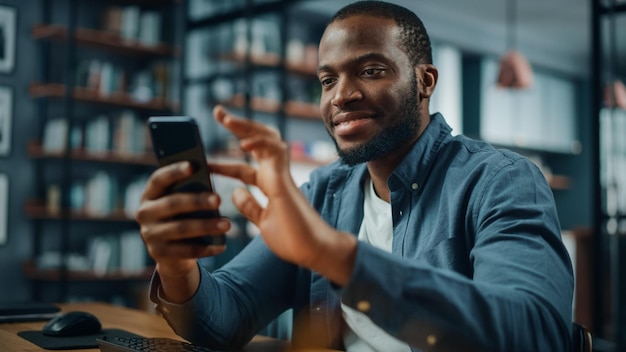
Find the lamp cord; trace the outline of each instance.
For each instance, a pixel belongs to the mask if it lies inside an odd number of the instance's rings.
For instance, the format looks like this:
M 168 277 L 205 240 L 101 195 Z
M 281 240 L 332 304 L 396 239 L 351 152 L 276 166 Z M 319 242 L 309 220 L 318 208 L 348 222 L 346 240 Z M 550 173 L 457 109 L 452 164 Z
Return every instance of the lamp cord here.
M 516 29 L 517 25 L 516 0 L 507 0 L 506 5 L 505 16 L 507 24 L 506 29 L 507 27 L 507 41 L 508 50 L 512 50 L 516 49 Z

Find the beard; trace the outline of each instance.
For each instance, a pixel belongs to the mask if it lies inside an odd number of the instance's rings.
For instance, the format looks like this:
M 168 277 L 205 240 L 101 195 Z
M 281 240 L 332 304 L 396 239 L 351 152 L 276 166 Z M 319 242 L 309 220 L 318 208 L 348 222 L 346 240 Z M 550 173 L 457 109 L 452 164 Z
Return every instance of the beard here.
M 364 143 L 348 149 L 340 149 L 336 139 L 331 135 L 336 147 L 341 163 L 351 166 L 368 161 L 375 160 L 388 154 L 412 140 L 419 129 L 421 124 L 421 119 L 417 96 L 417 81 L 414 73 L 412 78 L 411 87 L 401 99 L 402 103 L 399 110 L 403 114 L 400 118 L 396 120 L 394 124 L 387 126 L 370 140 Z

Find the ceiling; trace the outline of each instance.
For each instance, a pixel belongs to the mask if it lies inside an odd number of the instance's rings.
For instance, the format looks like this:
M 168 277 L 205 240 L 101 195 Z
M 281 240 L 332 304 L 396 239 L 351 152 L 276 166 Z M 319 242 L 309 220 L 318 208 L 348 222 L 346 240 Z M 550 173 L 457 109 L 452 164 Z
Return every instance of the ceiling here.
M 525 55 L 533 66 L 540 67 L 579 77 L 588 77 L 591 66 L 591 0 L 519 0 L 516 4 L 517 25 L 515 31 L 517 39 L 517 49 Z M 433 40 L 443 41 L 454 45 L 466 51 L 500 56 L 507 50 L 506 0 L 388 0 L 413 10 L 420 16 Z M 300 4 L 310 10 L 322 12 L 330 15 L 352 0 L 308 0 Z M 626 12 L 616 19 L 619 58 L 616 62 L 625 63 L 619 72 L 626 76 Z M 626 3 L 626 0 L 620 0 L 617 2 Z

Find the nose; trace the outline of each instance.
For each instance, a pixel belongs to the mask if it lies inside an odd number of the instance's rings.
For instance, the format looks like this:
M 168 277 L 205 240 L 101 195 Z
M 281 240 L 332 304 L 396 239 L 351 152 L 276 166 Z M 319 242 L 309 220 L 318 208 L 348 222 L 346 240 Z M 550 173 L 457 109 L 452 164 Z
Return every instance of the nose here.
M 331 99 L 331 104 L 337 107 L 342 108 L 352 101 L 357 101 L 363 99 L 363 94 L 359 87 L 350 80 L 348 79 L 339 79 L 335 85 L 334 93 Z

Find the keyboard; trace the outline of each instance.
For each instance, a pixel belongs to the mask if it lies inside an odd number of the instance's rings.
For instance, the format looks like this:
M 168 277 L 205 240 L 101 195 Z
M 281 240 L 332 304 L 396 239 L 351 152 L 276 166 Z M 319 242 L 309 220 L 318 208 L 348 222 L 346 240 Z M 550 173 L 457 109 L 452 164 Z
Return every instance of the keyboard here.
M 105 337 L 101 339 L 95 339 L 99 347 L 102 352 L 135 352 L 139 351 L 146 352 L 216 352 L 216 350 L 201 346 L 195 345 L 189 343 L 168 338 L 156 338 L 134 337 Z

